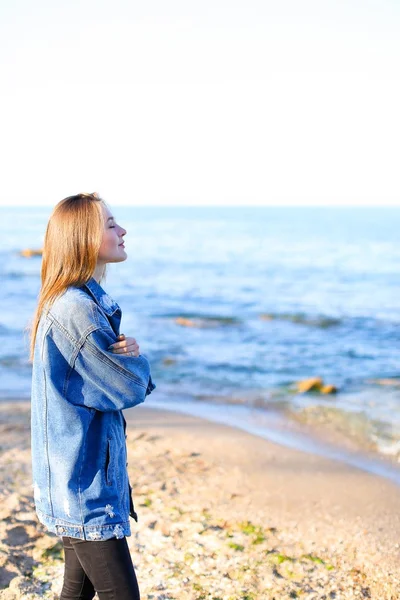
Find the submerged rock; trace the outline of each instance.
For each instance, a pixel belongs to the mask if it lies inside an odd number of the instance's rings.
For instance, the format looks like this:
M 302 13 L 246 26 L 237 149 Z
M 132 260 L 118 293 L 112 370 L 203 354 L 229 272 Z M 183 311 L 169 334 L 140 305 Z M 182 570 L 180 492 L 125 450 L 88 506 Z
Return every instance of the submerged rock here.
M 193 320 L 187 318 L 181 317 L 177 317 L 175 321 L 178 324 L 182 326 L 193 327 L 195 326 L 195 324 Z
M 25 257 L 40 256 L 42 255 L 42 249 L 24 249 L 20 251 L 20 255 Z
M 175 358 L 171 357 L 165 357 L 163 360 L 163 364 L 167 366 L 174 364 L 177 362 Z
M 379 379 L 375 379 L 369 380 L 369 382 L 375 384 L 383 386 L 385 386 L 400 387 L 400 379 L 398 378 L 383 378 Z
M 268 321 L 272 321 L 276 320 L 289 322 L 296 324 L 320 328 L 323 329 L 340 325 L 342 321 L 338 318 L 325 316 L 324 315 L 310 316 L 303 313 L 261 313 L 259 316 L 261 320 Z
M 175 317 L 175 322 L 179 325 L 188 327 L 207 328 L 211 328 L 223 326 L 228 326 L 237 324 L 239 321 L 236 317 L 214 316 L 206 316 L 179 316 Z

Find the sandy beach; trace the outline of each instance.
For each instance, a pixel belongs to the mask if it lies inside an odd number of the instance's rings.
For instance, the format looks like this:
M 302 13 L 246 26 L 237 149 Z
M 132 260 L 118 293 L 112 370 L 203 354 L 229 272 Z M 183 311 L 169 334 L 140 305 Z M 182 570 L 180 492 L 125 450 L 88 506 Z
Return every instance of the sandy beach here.
M 132 536 L 128 538 L 143 600 L 200 600 L 327 599 L 370 598 L 381 600 L 400 598 L 400 488 L 391 482 L 336 461 L 280 446 L 237 429 L 194 417 L 153 408 L 143 405 L 127 411 L 129 470 L 138 522 L 131 520 Z M 53 535 L 48 535 L 37 521 L 33 506 L 30 458 L 30 404 L 23 402 L 3 402 L 0 406 L 1 457 L 0 461 L 1 493 L 0 512 L 0 599 L 58 598 L 62 584 L 63 566 L 60 539 Z

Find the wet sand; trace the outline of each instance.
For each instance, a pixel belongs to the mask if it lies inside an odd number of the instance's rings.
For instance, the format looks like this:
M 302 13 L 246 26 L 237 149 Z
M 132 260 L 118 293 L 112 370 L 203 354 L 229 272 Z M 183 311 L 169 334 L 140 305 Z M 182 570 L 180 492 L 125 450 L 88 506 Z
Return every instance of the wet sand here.
M 195 417 L 152 408 L 149 403 L 127 411 L 129 470 L 138 522 L 131 520 L 132 536 L 128 538 L 143 600 L 191 599 L 252 600 L 297 598 L 316 599 L 372 598 L 382 600 L 400 598 L 400 487 L 389 481 L 337 461 L 284 447 L 240 430 Z M 0 460 L 0 529 L 0 598 L 57 598 L 62 584 L 63 562 L 59 538 L 47 534 L 37 520 L 33 509 L 30 464 L 29 402 L 0 404 L 1 455 Z

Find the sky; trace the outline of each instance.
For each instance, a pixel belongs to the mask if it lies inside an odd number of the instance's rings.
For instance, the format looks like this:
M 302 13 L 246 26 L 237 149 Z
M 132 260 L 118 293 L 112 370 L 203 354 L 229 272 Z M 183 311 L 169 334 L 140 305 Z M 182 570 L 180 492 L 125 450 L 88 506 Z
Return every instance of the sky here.
M 0 0 L 0 165 L 0 205 L 54 205 L 62 198 L 80 192 L 98 192 L 112 205 L 174 206 L 231 205 L 400 205 L 400 3 L 396 0 L 161 0 L 132 1 L 58 0 Z

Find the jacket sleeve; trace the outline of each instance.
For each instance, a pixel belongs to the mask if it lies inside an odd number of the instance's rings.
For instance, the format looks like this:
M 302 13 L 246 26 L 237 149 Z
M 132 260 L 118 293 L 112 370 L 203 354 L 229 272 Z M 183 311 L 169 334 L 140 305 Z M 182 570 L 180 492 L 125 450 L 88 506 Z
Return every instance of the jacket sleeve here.
M 145 355 L 141 354 L 137 357 L 128 356 L 108 351 L 108 347 L 115 341 L 115 335 L 112 329 L 102 326 L 88 334 L 75 360 L 74 367 L 80 383 L 79 390 L 72 401 L 100 411 L 114 411 L 132 407 L 143 402 L 156 386 L 152 381 L 149 363 Z

